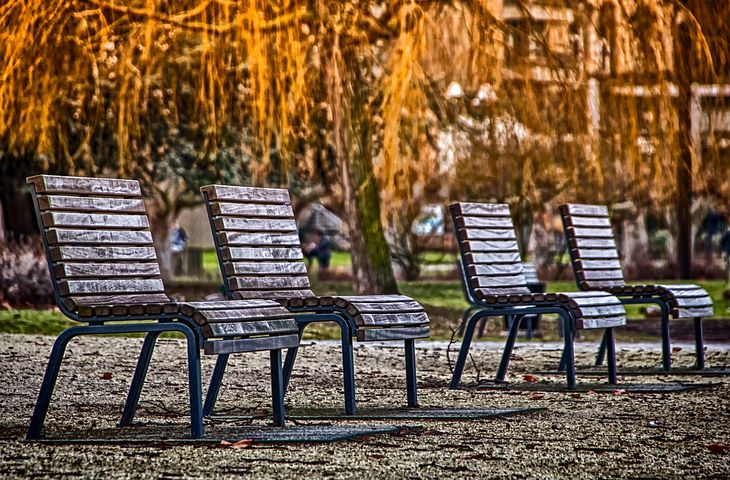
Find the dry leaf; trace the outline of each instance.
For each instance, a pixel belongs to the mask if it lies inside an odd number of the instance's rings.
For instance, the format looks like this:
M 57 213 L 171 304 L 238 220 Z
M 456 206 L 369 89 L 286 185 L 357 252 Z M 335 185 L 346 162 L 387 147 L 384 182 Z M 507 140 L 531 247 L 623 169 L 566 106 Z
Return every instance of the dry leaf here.
M 523 380 L 527 382 L 536 382 L 539 380 L 537 376 L 526 374 L 527 375 L 523 375 Z
M 104 372 L 101 377 L 104 380 L 111 380 L 112 378 L 112 373 L 110 372 Z

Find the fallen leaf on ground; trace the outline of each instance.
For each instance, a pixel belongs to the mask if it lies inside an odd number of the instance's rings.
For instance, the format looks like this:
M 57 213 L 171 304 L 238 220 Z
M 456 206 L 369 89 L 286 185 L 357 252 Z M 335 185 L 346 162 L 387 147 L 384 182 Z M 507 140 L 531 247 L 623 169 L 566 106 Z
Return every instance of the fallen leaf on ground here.
M 523 375 L 523 380 L 527 382 L 536 382 L 538 381 L 538 377 L 533 375 L 527 374 L 525 375 Z
M 672 352 L 674 353 L 682 351 L 682 347 L 678 347 L 676 346 L 672 348 Z
M 730 452 L 730 445 L 723 443 L 717 442 L 719 443 L 714 443 L 705 445 L 705 446 L 711 453 L 718 454 L 725 454 L 729 452 Z
M 612 393 L 614 395 L 623 395 L 627 393 L 627 391 L 623 389 L 615 389 L 617 390 L 613 390 Z
M 236 449 L 240 449 L 249 447 L 253 443 L 253 439 L 243 439 L 235 442 L 231 442 L 224 440 L 221 441 L 220 445 L 226 447 Z
M 532 400 L 539 400 L 543 398 L 544 398 L 544 396 L 543 394 L 535 393 L 529 396 L 531 397 L 528 397 Z
M 110 372 L 104 372 L 101 377 L 104 380 L 111 380 L 112 378 L 112 373 Z

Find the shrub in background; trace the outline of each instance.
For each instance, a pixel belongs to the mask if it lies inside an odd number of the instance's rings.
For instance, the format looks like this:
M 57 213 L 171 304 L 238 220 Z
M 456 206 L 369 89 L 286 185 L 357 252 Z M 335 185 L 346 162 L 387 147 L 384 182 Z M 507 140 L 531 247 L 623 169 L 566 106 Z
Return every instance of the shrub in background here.
M 54 304 L 53 292 L 46 259 L 39 238 L 26 237 L 16 241 L 0 243 L 0 304 L 8 306 L 48 306 Z

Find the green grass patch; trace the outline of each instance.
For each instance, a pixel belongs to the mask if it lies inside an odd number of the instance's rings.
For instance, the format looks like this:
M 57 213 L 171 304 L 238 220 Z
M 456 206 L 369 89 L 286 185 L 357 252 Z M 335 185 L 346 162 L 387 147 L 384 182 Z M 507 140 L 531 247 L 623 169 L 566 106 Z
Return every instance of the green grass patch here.
M 79 323 L 71 320 L 64 316 L 61 312 L 53 310 L 13 309 L 4 309 L 0 311 L 0 333 L 32 334 L 49 335 L 57 335 L 65 329 Z

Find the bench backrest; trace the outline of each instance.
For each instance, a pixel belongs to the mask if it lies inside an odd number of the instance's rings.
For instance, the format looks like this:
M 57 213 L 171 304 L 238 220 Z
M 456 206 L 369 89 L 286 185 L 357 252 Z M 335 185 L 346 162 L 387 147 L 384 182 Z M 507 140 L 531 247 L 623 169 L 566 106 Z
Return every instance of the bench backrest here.
M 167 302 L 159 267 L 139 182 L 131 180 L 39 175 L 27 178 L 34 190 L 33 197 L 42 238 L 45 244 L 53 286 L 59 306 L 73 317 L 80 306 Z
M 450 210 L 454 224 L 466 286 L 472 298 L 480 298 L 487 295 L 529 294 L 515 232 L 508 205 L 504 204 L 469 203 L 460 202 L 450 205 Z
M 313 296 L 303 257 L 297 226 L 290 200 L 289 192 L 285 189 L 232 186 L 210 185 L 201 188 L 205 199 L 225 287 L 230 298 L 243 299 L 253 298 L 282 299 Z
M 590 290 L 625 285 L 623 273 L 607 207 L 602 205 L 565 204 L 560 206 L 560 210 L 572 265 L 577 285 L 582 290 Z

